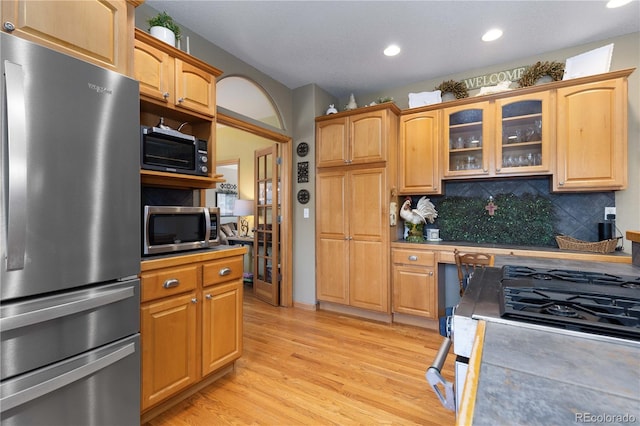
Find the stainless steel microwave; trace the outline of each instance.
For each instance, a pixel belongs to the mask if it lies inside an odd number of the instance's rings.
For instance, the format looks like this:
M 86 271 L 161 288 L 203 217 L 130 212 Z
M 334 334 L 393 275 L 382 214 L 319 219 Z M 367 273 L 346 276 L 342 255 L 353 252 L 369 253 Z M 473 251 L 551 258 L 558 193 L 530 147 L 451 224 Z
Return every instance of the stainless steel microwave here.
M 151 206 L 145 205 L 143 215 L 143 246 L 142 251 L 143 255 L 151 255 L 207 248 L 219 245 L 219 222 L 220 218 L 218 208 L 173 206 Z
M 141 126 L 141 169 L 202 176 L 208 176 L 209 169 L 208 164 L 208 145 L 206 140 L 202 140 L 175 130 L 156 127 Z

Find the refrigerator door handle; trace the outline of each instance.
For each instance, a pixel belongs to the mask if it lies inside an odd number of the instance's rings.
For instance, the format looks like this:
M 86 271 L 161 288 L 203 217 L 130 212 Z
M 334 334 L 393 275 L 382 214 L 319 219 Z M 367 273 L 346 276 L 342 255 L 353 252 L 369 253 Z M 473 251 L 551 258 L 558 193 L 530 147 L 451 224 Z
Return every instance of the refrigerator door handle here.
M 135 343 L 130 343 L 102 357 L 53 378 L 30 387 L 11 394 L 0 399 L 0 403 L 3 411 L 7 411 L 21 405 L 25 404 L 42 396 L 56 391 L 72 383 L 87 377 L 129 356 L 135 352 Z
M 17 270 L 24 269 L 26 248 L 27 186 L 27 152 L 26 113 L 24 83 L 24 73 L 21 65 L 5 60 L 4 65 L 6 80 L 8 151 L 8 187 L 7 226 L 7 244 L 6 251 L 7 255 L 6 266 L 7 270 Z
M 134 285 L 129 287 L 121 288 L 114 290 L 110 290 L 101 294 L 87 293 L 86 297 L 79 300 L 74 300 L 64 303 L 57 303 L 51 306 L 32 311 L 10 316 L 0 319 L 0 327 L 4 332 L 15 329 L 71 315 L 129 298 L 135 297 Z

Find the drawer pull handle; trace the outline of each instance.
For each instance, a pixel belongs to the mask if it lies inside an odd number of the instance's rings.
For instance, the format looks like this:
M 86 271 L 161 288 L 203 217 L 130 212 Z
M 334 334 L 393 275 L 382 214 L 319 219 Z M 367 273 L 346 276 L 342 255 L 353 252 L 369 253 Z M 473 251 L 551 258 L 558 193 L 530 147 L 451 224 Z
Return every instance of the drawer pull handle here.
M 219 270 L 219 276 L 225 276 L 231 274 L 232 270 L 230 269 L 232 268 L 226 267 Z
M 178 279 L 169 279 L 165 281 L 163 285 L 164 288 L 167 289 L 178 287 L 179 283 L 180 283 Z
M 410 255 L 409 257 L 408 255 L 408 260 L 413 261 L 417 261 L 418 259 L 419 258 L 415 255 Z

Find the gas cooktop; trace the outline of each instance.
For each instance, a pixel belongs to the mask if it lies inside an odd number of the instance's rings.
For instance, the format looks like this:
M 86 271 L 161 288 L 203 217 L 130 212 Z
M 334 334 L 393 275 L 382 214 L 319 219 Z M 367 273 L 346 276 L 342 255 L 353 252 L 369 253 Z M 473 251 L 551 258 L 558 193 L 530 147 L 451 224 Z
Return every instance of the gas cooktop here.
M 500 313 L 502 317 L 531 323 L 608 336 L 640 340 L 640 277 L 622 276 L 592 272 L 552 269 L 543 269 L 509 265 L 503 267 L 500 296 Z

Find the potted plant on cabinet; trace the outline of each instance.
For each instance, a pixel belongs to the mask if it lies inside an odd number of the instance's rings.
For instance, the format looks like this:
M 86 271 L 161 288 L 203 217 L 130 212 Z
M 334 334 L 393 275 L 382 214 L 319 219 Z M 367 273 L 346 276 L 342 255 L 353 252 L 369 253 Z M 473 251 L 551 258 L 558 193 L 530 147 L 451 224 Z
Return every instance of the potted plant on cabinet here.
M 150 34 L 155 37 L 175 47 L 175 41 L 180 39 L 181 33 L 180 27 L 175 22 L 172 17 L 163 11 L 163 12 L 151 18 L 147 21 L 150 27 Z

